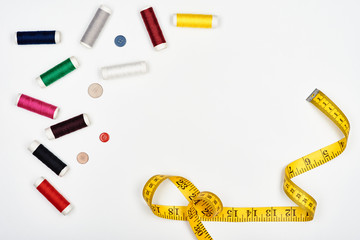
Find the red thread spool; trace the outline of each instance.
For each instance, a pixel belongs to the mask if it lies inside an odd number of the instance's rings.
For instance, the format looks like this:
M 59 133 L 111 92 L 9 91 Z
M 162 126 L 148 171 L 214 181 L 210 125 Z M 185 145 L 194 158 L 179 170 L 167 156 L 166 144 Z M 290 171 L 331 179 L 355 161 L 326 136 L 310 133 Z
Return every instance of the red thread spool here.
M 144 9 L 140 12 L 145 25 L 148 32 L 153 45 L 156 50 L 161 50 L 166 48 L 167 44 L 155 14 L 153 8 L 149 7 Z
M 54 206 L 64 215 L 66 215 L 72 210 L 72 206 L 47 180 L 42 177 L 40 177 L 34 184 L 34 185 L 41 194 Z
M 31 97 L 24 94 L 19 94 L 16 104 L 19 107 L 27 110 L 41 115 L 49 118 L 54 119 L 58 116 L 59 108 L 55 106 L 37 99 Z

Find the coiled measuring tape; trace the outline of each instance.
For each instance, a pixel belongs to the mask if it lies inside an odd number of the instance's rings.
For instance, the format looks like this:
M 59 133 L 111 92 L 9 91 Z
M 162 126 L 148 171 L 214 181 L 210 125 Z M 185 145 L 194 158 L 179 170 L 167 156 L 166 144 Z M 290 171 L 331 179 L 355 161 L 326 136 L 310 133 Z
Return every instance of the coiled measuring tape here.
M 190 181 L 185 178 L 178 176 L 156 175 L 149 179 L 145 185 L 143 191 L 143 198 L 156 216 L 168 219 L 177 220 L 185 220 L 189 221 L 191 227 L 198 240 L 209 239 L 213 239 L 200 221 L 236 222 L 294 222 L 309 221 L 313 219 L 317 204 L 314 198 L 294 183 L 291 179 L 301 174 L 311 170 L 333 159 L 342 153 L 345 149 L 350 128 L 349 121 L 341 110 L 324 94 L 316 88 L 307 99 L 335 123 L 338 128 L 343 132 L 344 138 L 332 144 L 312 153 L 298 159 L 292 162 L 285 167 L 285 174 L 283 188 L 287 196 L 298 206 L 286 207 L 254 207 L 250 208 L 224 207 L 219 197 L 210 192 L 200 192 Z M 165 179 L 169 179 L 181 192 L 189 202 L 189 206 L 171 206 L 157 205 L 152 203 L 153 196 L 157 188 Z

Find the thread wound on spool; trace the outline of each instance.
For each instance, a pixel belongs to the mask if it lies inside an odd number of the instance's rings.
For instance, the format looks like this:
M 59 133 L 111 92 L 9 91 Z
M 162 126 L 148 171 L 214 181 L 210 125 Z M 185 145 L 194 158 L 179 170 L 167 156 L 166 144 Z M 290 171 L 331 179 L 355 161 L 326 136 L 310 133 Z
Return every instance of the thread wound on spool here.
M 64 198 L 63 195 L 58 192 L 47 180 L 42 177 L 41 176 L 34 184 L 35 187 L 56 209 L 64 215 L 66 215 L 72 210 L 72 206 L 71 206 L 69 201 Z
M 79 63 L 75 57 L 70 57 L 44 73 L 40 75 L 37 79 L 38 82 L 41 87 L 46 87 L 63 77 L 79 67 Z
M 60 32 L 53 30 L 51 31 L 19 31 L 16 33 L 15 40 L 18 45 L 28 45 L 47 44 L 56 44 L 60 42 Z
M 80 42 L 83 45 L 89 48 L 92 48 L 100 34 L 106 23 L 111 13 L 111 12 L 110 8 L 106 7 L 107 6 L 101 5 L 97 10 L 94 17 L 93 18 L 83 36 Z
M 152 7 L 150 7 L 145 9 L 140 12 L 145 25 L 153 45 L 156 50 L 161 50 L 166 48 L 167 46 L 166 41 L 163 34 L 157 19 L 154 11 Z
M 124 77 L 132 75 L 142 74 L 148 72 L 148 67 L 146 62 L 144 61 L 139 61 L 141 62 L 136 62 L 123 64 L 110 66 L 104 67 L 101 68 L 101 73 L 102 77 L 104 80 L 113 79 Z
M 19 107 L 38 114 L 49 118 L 54 119 L 56 118 L 58 114 L 59 108 L 55 106 L 37 99 L 36 99 L 24 94 L 19 94 L 16 104 Z
M 218 17 L 214 15 L 196 14 L 182 14 L 178 13 L 173 16 L 173 24 L 178 27 L 182 27 L 201 28 L 214 28 L 218 26 Z
M 68 169 L 67 165 L 61 161 L 58 157 L 48 150 L 46 147 L 35 140 L 31 144 L 28 148 L 30 152 L 49 168 L 56 174 L 60 176 L 60 177 L 64 176 Z
M 48 139 L 52 140 L 76 131 L 86 127 L 90 125 L 90 121 L 87 115 L 85 114 L 81 114 L 77 116 L 51 126 L 49 128 L 45 129 Z

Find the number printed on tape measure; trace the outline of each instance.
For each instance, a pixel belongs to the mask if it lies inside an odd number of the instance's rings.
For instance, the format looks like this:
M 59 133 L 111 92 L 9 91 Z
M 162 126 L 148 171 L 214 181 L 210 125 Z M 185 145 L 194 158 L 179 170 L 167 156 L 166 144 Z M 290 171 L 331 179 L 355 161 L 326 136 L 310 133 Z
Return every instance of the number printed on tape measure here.
M 350 126 L 349 121 L 341 110 L 324 94 L 319 90 L 315 89 L 307 99 L 335 123 L 338 128 L 343 132 L 344 138 L 330 145 L 296 160 L 292 162 L 285 167 L 285 174 L 283 188 L 287 196 L 298 206 L 280 207 L 253 207 L 249 208 L 237 207 L 223 207 L 222 203 L 219 197 L 210 192 L 200 192 L 190 181 L 185 178 L 178 176 L 156 175 L 149 179 L 143 189 L 143 198 L 156 216 L 174 220 L 187 220 L 189 223 L 197 239 L 212 239 L 210 235 L 200 221 L 236 222 L 295 222 L 308 221 L 313 220 L 317 204 L 314 198 L 294 183 L 291 179 L 303 173 L 311 170 L 333 159 L 341 154 L 346 147 Z M 157 205 L 152 203 L 153 196 L 158 186 L 168 178 L 179 190 L 189 202 L 189 206 L 171 206 Z

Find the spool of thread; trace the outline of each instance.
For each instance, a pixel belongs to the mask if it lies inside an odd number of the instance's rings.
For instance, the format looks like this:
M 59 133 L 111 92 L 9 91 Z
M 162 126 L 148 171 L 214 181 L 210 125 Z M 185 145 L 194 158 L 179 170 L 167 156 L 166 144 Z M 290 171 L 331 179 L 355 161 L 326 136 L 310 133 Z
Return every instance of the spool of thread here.
M 146 62 L 144 61 L 139 61 L 141 62 L 136 62 L 123 64 L 110 66 L 101 68 L 101 74 L 103 79 L 105 80 L 119 78 L 131 75 L 142 74 L 148 72 L 148 67 Z
M 101 5 L 98 9 L 95 15 L 89 25 L 80 42 L 83 45 L 89 48 L 92 48 L 99 35 L 112 12 L 111 9 L 103 5 Z
M 43 163 L 55 173 L 61 177 L 64 176 L 69 169 L 69 167 L 64 163 L 56 156 L 51 152 L 43 145 L 38 142 L 38 141 L 35 140 L 29 145 L 28 150 Z
M 48 139 L 50 140 L 55 139 L 68 134 L 74 132 L 90 125 L 90 121 L 87 115 L 85 114 L 81 114 L 77 116 L 51 126 L 50 127 L 45 129 L 45 133 Z
M 24 94 L 19 94 L 18 99 L 17 97 L 16 105 L 19 107 L 38 114 L 49 118 L 53 119 L 57 118 L 59 110 L 59 108 L 55 106 L 37 99 L 31 97 Z
M 39 178 L 39 179 L 35 181 L 34 185 L 39 192 L 59 211 L 64 215 L 66 215 L 72 210 L 72 206 L 69 201 L 66 200 L 47 180 L 42 177 Z
M 156 50 L 161 50 L 166 48 L 167 44 L 155 14 L 153 8 L 149 7 L 144 9 L 140 12 L 145 25 L 153 45 Z
M 39 85 L 44 88 L 48 86 L 63 77 L 79 67 L 79 63 L 76 58 L 72 56 L 49 70 L 38 77 L 36 79 Z
M 56 44 L 60 42 L 61 36 L 59 31 L 18 31 L 15 35 L 15 42 L 19 45 L 29 45 L 48 44 Z
M 218 17 L 214 15 L 194 14 L 174 14 L 172 20 L 173 25 L 180 27 L 201 28 L 215 28 L 218 26 L 219 22 Z

